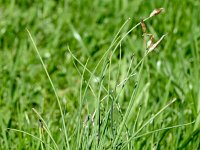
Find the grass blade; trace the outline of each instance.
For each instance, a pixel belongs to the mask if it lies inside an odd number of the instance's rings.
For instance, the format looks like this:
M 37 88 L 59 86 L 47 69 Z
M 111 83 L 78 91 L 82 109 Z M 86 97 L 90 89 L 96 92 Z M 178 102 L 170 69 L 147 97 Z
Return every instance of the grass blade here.
M 31 40 L 33 44 L 35 50 L 39 58 L 45 72 L 51 85 L 53 90 L 56 97 L 57 102 L 59 106 L 60 111 L 62 119 L 63 128 L 66 142 L 67 142 L 67 146 L 69 150 L 70 148 L 68 138 L 67 132 L 66 131 L 66 127 L 63 113 L 62 108 L 60 102 L 60 100 L 57 93 L 53 83 L 49 74 L 42 58 L 36 45 L 31 34 L 28 29 L 26 29 Z

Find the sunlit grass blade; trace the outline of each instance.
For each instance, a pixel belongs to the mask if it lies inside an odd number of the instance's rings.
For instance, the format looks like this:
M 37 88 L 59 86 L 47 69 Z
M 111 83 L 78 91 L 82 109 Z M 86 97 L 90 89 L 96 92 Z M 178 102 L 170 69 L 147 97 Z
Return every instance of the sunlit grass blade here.
M 41 142 L 47 146 L 51 149 L 54 150 L 53 148 L 49 146 L 50 145 L 46 143 L 36 136 L 25 131 L 19 130 L 17 129 L 7 128 L 9 133 L 9 130 L 16 132 L 19 132 L 32 137 L 33 138 Z
M 31 34 L 28 29 L 26 29 L 31 40 L 33 44 L 34 48 L 34 49 L 36 52 L 39 58 L 45 72 L 51 85 L 53 90 L 56 97 L 57 102 L 60 110 L 62 121 L 63 128 L 66 142 L 67 144 L 68 149 L 70 149 L 68 138 L 68 137 L 66 129 L 65 121 L 62 109 L 60 102 L 60 100 L 55 88 L 53 83 L 49 74 L 42 58 L 36 45 Z
M 44 129 L 47 133 L 53 142 L 57 150 L 58 148 L 59 150 L 58 146 L 55 141 L 51 133 L 51 132 L 48 127 L 45 121 L 37 111 L 33 108 L 31 109 L 35 112 L 33 113 L 37 113 L 36 114 L 42 122 L 40 123 L 44 124 L 44 128 L 43 126 Z M 39 128 L 40 128 L 40 127 L 39 126 Z
M 134 133 L 133 137 L 136 136 L 140 131 L 141 133 L 141 130 L 145 127 L 151 122 L 159 115 L 167 108 L 177 100 L 175 97 L 174 99 L 165 106 L 152 117 L 141 127 Z
M 141 134 L 137 136 L 133 136 L 126 141 L 123 145 L 125 147 L 127 143 L 128 143 L 135 139 L 141 138 L 145 136 L 153 134 L 157 132 L 161 132 L 161 131 L 173 129 L 182 127 L 191 125 L 195 123 L 195 121 L 194 121 L 187 123 L 178 125 L 170 126 L 171 127 L 166 127 L 162 128 L 147 132 L 143 134 Z

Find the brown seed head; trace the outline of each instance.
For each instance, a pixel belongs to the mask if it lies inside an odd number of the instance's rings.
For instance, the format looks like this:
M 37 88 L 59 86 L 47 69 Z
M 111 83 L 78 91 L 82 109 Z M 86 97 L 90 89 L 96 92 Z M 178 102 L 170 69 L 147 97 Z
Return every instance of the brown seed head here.
M 149 17 L 151 17 L 155 16 L 159 14 L 163 11 L 164 11 L 164 8 L 159 8 L 154 10 L 153 10 Z

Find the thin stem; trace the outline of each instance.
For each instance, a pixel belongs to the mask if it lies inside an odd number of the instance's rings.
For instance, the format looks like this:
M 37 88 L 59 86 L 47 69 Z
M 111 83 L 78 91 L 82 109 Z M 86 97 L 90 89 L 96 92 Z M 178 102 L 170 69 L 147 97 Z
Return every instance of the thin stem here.
M 56 97 L 57 102 L 59 106 L 60 111 L 63 124 L 64 131 L 65 137 L 65 141 L 66 139 L 68 149 L 70 149 L 69 145 L 68 136 L 66 131 L 65 120 L 64 122 L 64 117 L 62 109 L 60 102 L 60 100 L 57 93 L 53 83 L 50 76 L 44 63 L 42 58 L 36 45 L 31 34 L 28 29 L 26 29 L 33 44 L 35 50 L 39 58 L 45 72 L 51 85 L 53 90 Z

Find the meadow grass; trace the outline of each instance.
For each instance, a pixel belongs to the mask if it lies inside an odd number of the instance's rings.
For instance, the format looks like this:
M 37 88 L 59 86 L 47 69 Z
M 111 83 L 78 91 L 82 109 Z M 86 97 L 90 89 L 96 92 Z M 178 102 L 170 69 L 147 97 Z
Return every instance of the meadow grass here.
M 133 1 L 116 1 L 112 0 L 94 1 L 85 0 L 77 1 L 31 1 L 21 1 L 0 1 L 0 123 L 0 149 L 113 149 L 196 149 L 200 149 L 200 43 L 200 18 L 199 14 L 200 2 L 194 0 L 160 1 L 145 1 L 141 0 Z M 149 16 L 157 8 L 165 8 L 159 15 Z M 152 41 L 150 33 L 155 37 Z M 152 43 L 149 48 L 147 43 Z

